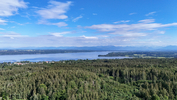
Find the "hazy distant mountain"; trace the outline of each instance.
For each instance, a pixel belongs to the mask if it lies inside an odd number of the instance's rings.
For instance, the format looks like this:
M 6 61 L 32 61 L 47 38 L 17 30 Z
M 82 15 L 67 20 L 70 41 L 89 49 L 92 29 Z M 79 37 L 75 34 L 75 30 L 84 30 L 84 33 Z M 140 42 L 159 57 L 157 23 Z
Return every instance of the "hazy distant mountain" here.
M 143 50 L 149 50 L 147 51 L 152 50 L 154 50 L 158 48 L 148 47 L 138 47 L 128 46 L 124 47 L 120 46 L 97 46 L 95 47 L 72 47 L 68 49 L 72 49 L 83 50 L 110 50 L 115 51 L 113 50 L 127 51 L 133 51 L 138 50 L 143 51 L 141 50 L 145 51 Z
M 126 47 L 120 46 L 95 46 L 91 47 L 32 47 L 18 48 L 2 48 L 6 50 L 13 49 L 23 49 L 21 50 L 29 49 L 27 50 L 32 49 L 42 49 L 40 50 L 45 49 L 43 50 L 50 49 L 54 49 L 69 50 L 102 50 L 117 51 L 148 51 L 161 50 L 161 48 L 159 47 L 151 47 L 143 46 L 139 47 L 131 46 L 124 46 Z M 177 49 L 177 46 L 176 47 Z
M 158 50 L 169 51 L 176 51 L 177 50 L 177 46 L 173 46 L 172 45 L 164 47 L 163 47 Z
M 54 49 L 69 50 L 102 50 L 117 51 L 175 51 L 177 50 L 177 46 L 175 46 L 169 45 L 171 46 L 161 47 L 154 47 L 142 46 L 138 47 L 134 46 L 123 46 L 125 47 L 121 46 L 101 46 L 85 47 L 73 47 L 75 46 L 71 47 L 32 47 L 16 48 L 0 48 L 0 50 L 5 50 L 16 49 L 20 49 L 24 50 L 27 49 L 25 50 L 29 49 L 27 50 L 32 49 L 39 49 L 43 50 L 50 49 Z

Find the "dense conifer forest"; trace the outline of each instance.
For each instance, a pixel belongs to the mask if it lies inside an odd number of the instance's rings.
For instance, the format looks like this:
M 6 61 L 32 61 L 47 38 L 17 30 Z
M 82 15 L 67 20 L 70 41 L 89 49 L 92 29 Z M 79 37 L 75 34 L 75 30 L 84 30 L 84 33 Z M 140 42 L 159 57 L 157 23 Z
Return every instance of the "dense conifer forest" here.
M 81 60 L 73 61 L 75 60 L 61 61 L 57 62 L 48 64 L 49 63 L 39 64 L 17 65 L 4 65 L 0 67 L 0 97 L 4 100 L 10 100 L 8 99 L 17 100 L 173 100 L 177 99 L 177 59 L 173 58 L 157 59 L 140 59 L 111 59 L 85 60 Z

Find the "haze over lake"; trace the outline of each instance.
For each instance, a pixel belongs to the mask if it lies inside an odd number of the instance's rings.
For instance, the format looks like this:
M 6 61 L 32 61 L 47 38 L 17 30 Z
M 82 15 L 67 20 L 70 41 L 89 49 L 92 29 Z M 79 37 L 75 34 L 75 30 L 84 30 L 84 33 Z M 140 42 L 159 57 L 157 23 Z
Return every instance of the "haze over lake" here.
M 24 61 L 36 62 L 43 61 L 54 61 L 67 60 L 71 60 L 86 59 L 92 60 L 93 59 L 119 59 L 128 58 L 126 57 L 98 57 L 98 55 L 104 55 L 110 52 L 108 51 L 104 52 L 106 51 L 102 52 L 87 52 L 71 53 L 64 53 L 48 54 L 33 54 L 17 55 L 0 55 L 0 60 L 1 64 L 3 62 L 9 62 Z

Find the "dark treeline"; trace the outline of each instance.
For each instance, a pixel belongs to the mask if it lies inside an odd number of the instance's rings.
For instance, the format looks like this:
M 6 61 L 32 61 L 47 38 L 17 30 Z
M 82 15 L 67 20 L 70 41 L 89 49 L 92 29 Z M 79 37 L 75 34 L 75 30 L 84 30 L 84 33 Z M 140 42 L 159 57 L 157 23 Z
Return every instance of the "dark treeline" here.
M 134 51 L 130 52 L 112 52 L 105 55 L 99 55 L 99 57 L 110 57 L 121 56 L 136 57 L 140 58 L 147 57 L 153 57 L 151 58 L 155 57 L 153 58 L 158 57 L 162 57 L 171 58 L 169 57 L 177 58 L 177 52 L 175 51 L 147 51 L 149 52 L 145 51 L 139 51 L 133 52 Z
M 76 61 L 72 60 L 56 62 L 51 64 L 46 64 L 48 63 L 41 64 L 17 65 L 9 66 L 7 65 L 0 68 L 0 96 L 5 100 L 11 99 L 14 100 L 18 99 L 27 100 L 143 100 L 172 100 L 177 99 L 177 59 L 173 58 L 174 59 L 114 59 L 106 60 L 108 59 L 90 60 L 78 60 Z
M 12 55 L 27 54 L 45 54 L 60 53 L 69 53 L 84 52 L 93 52 L 93 50 L 0 50 L 0 55 Z

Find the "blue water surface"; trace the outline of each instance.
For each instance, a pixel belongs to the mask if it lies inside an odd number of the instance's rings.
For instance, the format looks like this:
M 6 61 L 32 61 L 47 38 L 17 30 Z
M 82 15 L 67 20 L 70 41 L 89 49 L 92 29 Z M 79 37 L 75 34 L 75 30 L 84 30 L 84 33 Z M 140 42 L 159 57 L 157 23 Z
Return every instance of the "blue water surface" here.
M 91 60 L 96 59 L 118 59 L 129 58 L 127 57 L 98 57 L 98 55 L 104 55 L 110 52 L 111 51 L 105 51 L 107 52 L 103 51 L 105 52 L 87 52 L 71 53 L 64 53 L 48 54 L 33 54 L 17 55 L 0 55 L 0 60 L 1 64 L 3 62 L 10 62 L 25 61 L 35 62 L 44 61 L 53 61 L 68 60 L 73 60 L 84 59 L 82 60 L 87 59 Z

